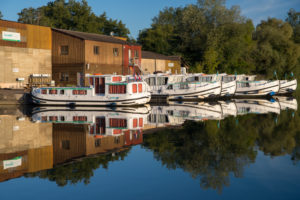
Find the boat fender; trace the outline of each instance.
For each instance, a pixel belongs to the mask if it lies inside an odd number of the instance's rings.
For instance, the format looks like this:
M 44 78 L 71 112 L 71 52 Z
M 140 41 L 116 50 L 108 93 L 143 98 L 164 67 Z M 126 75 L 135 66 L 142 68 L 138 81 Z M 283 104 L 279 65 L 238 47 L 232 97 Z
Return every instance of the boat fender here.
M 276 94 L 276 93 L 272 91 L 272 92 L 269 93 L 270 96 L 272 96 Z

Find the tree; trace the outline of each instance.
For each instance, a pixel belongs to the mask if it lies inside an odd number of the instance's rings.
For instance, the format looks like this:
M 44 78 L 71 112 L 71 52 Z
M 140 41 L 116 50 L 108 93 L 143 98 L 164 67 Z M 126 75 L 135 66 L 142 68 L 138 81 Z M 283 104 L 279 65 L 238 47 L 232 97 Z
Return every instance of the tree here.
M 3 16 L 0 10 L 0 18 L 1 20 Z
M 229 9 L 225 8 L 225 0 L 198 0 L 197 4 L 192 4 L 182 8 L 166 8 L 160 12 L 158 16 L 154 18 L 151 28 L 143 30 L 139 35 L 138 41 L 143 45 L 143 49 L 165 54 L 178 54 L 183 56 L 185 60 L 189 63 L 194 71 L 201 70 L 205 72 L 215 73 L 217 70 L 231 72 L 237 71 L 242 72 L 249 72 L 255 67 L 248 55 L 249 50 L 253 47 L 252 34 L 254 27 L 251 20 L 248 20 L 241 16 L 239 7 L 234 6 Z
M 295 71 L 298 75 L 300 74 L 299 69 L 300 49 L 299 45 L 295 44 L 292 37 L 293 35 L 293 30 L 290 24 L 281 20 L 273 18 L 269 18 L 268 20 L 264 21 L 257 25 L 256 31 L 254 33 L 254 39 L 256 42 L 256 49 L 252 53 L 253 58 L 254 58 L 256 63 L 257 63 L 255 72 L 264 75 L 268 78 L 273 77 L 273 73 L 276 71 L 279 77 L 280 78 L 284 78 L 285 74 L 288 74 Z
M 54 1 L 50 1 L 46 6 L 42 6 L 36 9 L 32 8 L 24 8 L 19 14 L 18 12 L 19 17 L 18 21 L 24 23 L 40 25 L 49 26 L 54 28 L 58 28 L 78 31 L 95 33 L 104 34 L 108 34 L 113 31 L 116 36 L 128 37 L 129 31 L 124 24 L 120 21 L 110 19 L 106 16 L 106 12 L 98 16 L 93 13 L 91 8 L 88 4 L 86 0 L 82 0 L 80 3 L 74 0 L 70 0 L 67 2 L 64 0 L 56 0 Z
M 300 12 L 296 12 L 294 9 L 290 9 L 288 13 L 288 18 L 287 16 L 286 21 L 292 26 L 294 33 L 294 37 L 293 35 L 294 40 L 296 43 L 300 43 Z

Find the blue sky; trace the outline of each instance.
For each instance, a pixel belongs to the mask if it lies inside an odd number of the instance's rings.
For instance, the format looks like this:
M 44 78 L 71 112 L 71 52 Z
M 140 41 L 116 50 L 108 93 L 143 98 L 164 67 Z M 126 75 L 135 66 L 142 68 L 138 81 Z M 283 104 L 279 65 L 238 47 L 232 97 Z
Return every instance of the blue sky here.
M 109 18 L 121 20 L 129 28 L 132 37 L 137 37 L 139 30 L 150 27 L 152 20 L 163 8 L 172 6 L 173 7 L 185 6 L 187 4 L 196 3 L 197 0 L 126 0 L 128 1 L 120 0 L 87 0 L 94 13 L 101 14 L 105 11 Z M 296 11 L 300 11 L 300 0 L 227 0 L 226 3 L 227 7 L 231 7 L 233 5 L 238 5 L 241 7 L 242 15 L 252 19 L 255 25 L 259 23 L 260 21 L 269 17 L 273 17 L 285 19 L 288 11 L 290 8 L 294 8 Z M 49 0 L 0 0 L 0 10 L 4 16 L 3 18 L 7 20 L 17 21 L 18 17 L 17 13 L 21 11 L 24 8 L 31 7 L 35 8 L 44 5 L 46 5 Z

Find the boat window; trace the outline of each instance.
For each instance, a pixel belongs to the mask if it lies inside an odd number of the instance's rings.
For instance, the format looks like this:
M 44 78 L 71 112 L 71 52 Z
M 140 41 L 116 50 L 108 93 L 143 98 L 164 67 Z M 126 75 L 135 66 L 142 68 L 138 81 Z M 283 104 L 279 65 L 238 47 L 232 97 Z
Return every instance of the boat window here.
M 73 90 L 72 94 L 75 95 L 87 95 L 87 90 Z
M 87 120 L 87 116 L 73 116 L 73 121 L 76 122 L 86 122 Z
M 114 119 L 109 119 L 109 121 L 110 127 L 115 128 L 126 128 L 127 126 L 127 121 L 128 120 L 124 119 L 112 118 Z
M 142 91 L 143 88 L 141 83 L 139 84 L 138 85 L 138 92 L 141 93 L 142 93 L 143 89 Z
M 41 94 L 47 94 L 47 90 L 46 89 L 42 89 L 44 90 L 41 90 Z
M 156 85 L 156 81 L 155 77 L 149 77 L 151 78 L 146 78 L 146 80 L 145 80 L 148 85 L 151 86 L 155 86 Z
M 168 81 L 168 77 L 157 77 L 157 85 L 166 85 Z
M 169 90 L 173 89 L 173 85 L 170 85 L 166 88 Z
M 42 122 L 46 122 L 47 120 L 47 116 L 42 116 L 41 120 Z
M 49 94 L 57 94 L 57 90 L 53 89 L 50 89 L 49 92 Z
M 139 127 L 143 127 L 143 118 L 139 118 Z
M 121 76 L 115 76 L 117 77 L 112 77 L 112 82 L 119 82 L 123 79 L 122 78 Z
M 151 123 L 169 123 L 168 116 L 163 114 L 151 114 L 149 115 L 148 116 L 148 121 Z
M 63 95 L 64 94 L 64 90 L 60 90 L 60 94 Z
M 112 94 L 125 94 L 126 92 L 126 85 L 109 85 L 109 93 Z
M 56 116 L 49 116 L 49 121 L 58 121 L 58 117 Z
M 60 121 L 65 121 L 65 117 L 64 116 L 60 116 Z
M 133 84 L 132 87 L 132 93 L 137 93 L 137 84 Z
M 188 89 L 188 84 L 186 83 L 180 83 L 179 85 L 180 87 L 178 88 L 183 89 Z
M 133 119 L 133 128 L 136 128 L 137 126 L 138 119 L 137 121 L 137 119 Z

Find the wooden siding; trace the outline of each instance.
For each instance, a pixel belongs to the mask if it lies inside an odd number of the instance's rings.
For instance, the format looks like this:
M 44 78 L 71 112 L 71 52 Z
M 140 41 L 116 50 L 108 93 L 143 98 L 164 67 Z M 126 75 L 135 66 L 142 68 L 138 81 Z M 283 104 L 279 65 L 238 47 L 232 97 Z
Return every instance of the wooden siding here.
M 83 73 L 84 64 L 53 64 L 52 71 L 52 78 L 55 82 L 56 86 L 73 86 L 77 85 L 77 73 Z M 61 78 L 61 74 L 64 73 L 65 73 L 69 75 L 68 81 L 62 81 Z
M 26 25 L 27 29 L 27 48 L 47 49 L 51 50 L 52 48 L 52 39 L 51 28 L 47 27 L 38 26 L 32 25 Z
M 156 71 L 160 71 L 164 72 L 166 71 L 165 66 L 166 68 L 166 61 L 164 60 L 150 59 L 146 59 L 142 58 L 141 65 L 142 70 L 145 72 L 151 73 L 151 74 Z
M 83 64 L 84 62 L 84 40 L 61 33 L 54 30 L 52 32 L 52 61 L 53 65 L 58 64 L 70 64 L 68 65 L 75 64 Z M 60 48 L 61 50 L 61 46 L 68 46 L 68 55 L 61 55 Z
M 97 64 L 101 64 L 118 65 L 122 65 L 122 58 L 123 54 L 122 49 L 122 44 L 110 43 L 93 41 L 85 40 L 85 63 Z M 94 46 L 99 46 L 99 55 L 95 55 L 94 52 Z M 113 51 L 114 48 L 117 48 L 119 53 L 118 56 L 114 56 Z
M 49 27 L 38 26 L 36 25 L 23 24 L 15 22 L 7 21 L 0 20 L 0 46 L 20 47 L 25 48 L 29 48 L 44 49 L 51 50 L 52 44 L 51 28 Z M 19 42 L 10 41 L 6 41 L 2 39 L 2 31 L 6 31 L 20 33 L 21 39 L 21 41 Z
M 116 142 L 116 137 L 112 136 L 108 136 L 98 139 L 100 138 L 95 138 L 93 135 L 87 134 L 86 143 L 87 141 L 86 148 L 86 155 L 98 154 L 99 153 L 104 153 L 108 151 L 111 151 L 115 149 L 119 149 L 123 147 L 125 144 L 125 142 L 124 135 L 119 136 L 119 143 Z M 99 147 L 95 145 L 96 140 L 101 140 L 100 143 Z
M 172 74 L 180 74 L 181 72 L 181 62 L 178 60 L 179 61 L 175 60 L 166 60 L 166 65 L 165 69 L 166 71 L 171 70 Z M 173 67 L 172 67 L 168 65 L 173 65 Z
M 65 162 L 77 157 L 81 157 L 85 155 L 86 143 L 85 139 L 86 139 L 87 126 L 85 125 L 67 124 L 53 124 L 53 154 L 54 165 Z M 63 141 L 69 141 L 69 149 L 64 149 L 62 145 Z

